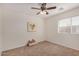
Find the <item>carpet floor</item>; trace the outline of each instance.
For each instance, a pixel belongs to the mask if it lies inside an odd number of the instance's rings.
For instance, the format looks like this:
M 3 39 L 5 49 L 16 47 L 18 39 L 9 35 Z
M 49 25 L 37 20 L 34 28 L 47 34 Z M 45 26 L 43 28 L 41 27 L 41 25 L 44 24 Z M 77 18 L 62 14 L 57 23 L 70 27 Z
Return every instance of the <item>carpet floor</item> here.
M 29 47 L 25 46 L 13 49 L 7 51 L 3 51 L 2 54 L 2 56 L 79 56 L 79 51 L 69 48 L 56 44 L 48 42 L 49 41 L 45 41 L 41 42 L 33 46 Z

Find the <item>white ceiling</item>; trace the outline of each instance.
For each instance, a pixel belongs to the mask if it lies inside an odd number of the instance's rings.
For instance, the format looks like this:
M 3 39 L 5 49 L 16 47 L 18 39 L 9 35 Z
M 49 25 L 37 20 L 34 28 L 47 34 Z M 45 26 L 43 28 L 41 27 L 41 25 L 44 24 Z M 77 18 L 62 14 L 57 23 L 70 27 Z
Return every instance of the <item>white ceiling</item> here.
M 40 8 L 40 4 L 36 3 L 21 3 L 17 4 L 18 3 L 14 4 L 4 4 L 5 8 L 7 8 L 8 10 L 8 8 L 12 10 L 15 9 L 17 9 L 17 12 L 21 12 L 22 14 L 22 12 L 26 14 L 25 15 L 33 16 L 46 17 L 52 16 L 66 11 L 79 7 L 79 3 L 47 3 L 47 7 L 49 7 L 56 6 L 57 8 L 53 10 L 52 8 L 52 10 L 48 10 L 49 14 L 50 15 L 44 15 L 46 14 L 40 15 L 36 15 L 37 11 L 38 12 L 40 11 L 38 10 L 31 9 L 31 7 L 36 7 Z M 61 9 L 62 8 L 64 9 Z
M 52 10 L 48 10 L 49 14 L 50 15 L 44 15 L 46 14 L 40 15 L 37 16 L 45 17 L 52 16 L 66 11 L 79 7 L 79 4 L 77 3 L 47 3 L 47 7 L 49 7 L 56 6 L 57 8 L 53 10 L 52 8 Z M 38 4 L 34 3 L 36 4 L 31 3 L 33 4 L 28 4 L 29 10 L 30 11 L 29 14 L 37 15 L 35 14 L 38 12 L 40 11 L 38 10 L 29 9 L 32 7 L 40 7 L 40 4 Z M 26 7 L 27 7 L 27 6 L 26 5 Z M 62 10 L 62 8 L 63 8 L 63 9 Z M 26 10 L 27 10 L 27 9 L 26 8 Z

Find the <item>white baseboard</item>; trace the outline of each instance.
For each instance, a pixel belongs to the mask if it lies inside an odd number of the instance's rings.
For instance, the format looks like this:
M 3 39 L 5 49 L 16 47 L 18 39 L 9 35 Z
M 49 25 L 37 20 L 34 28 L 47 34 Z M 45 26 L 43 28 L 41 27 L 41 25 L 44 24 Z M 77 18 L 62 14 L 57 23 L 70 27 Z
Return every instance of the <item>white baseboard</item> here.
M 79 47 L 73 47 L 75 46 L 66 45 L 64 42 L 64 44 L 59 42 L 53 41 L 49 41 L 48 39 L 49 42 L 53 43 L 66 47 L 76 50 L 78 50 L 79 52 Z

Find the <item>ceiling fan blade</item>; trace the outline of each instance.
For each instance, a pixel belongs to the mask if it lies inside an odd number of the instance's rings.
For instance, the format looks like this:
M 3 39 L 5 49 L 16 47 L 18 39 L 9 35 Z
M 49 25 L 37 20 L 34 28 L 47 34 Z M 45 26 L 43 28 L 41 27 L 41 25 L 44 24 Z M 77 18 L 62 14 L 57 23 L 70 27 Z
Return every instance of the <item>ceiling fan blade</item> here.
M 32 7 L 32 9 L 35 9 L 40 10 L 40 8 Z
M 39 12 L 35 15 L 39 15 L 41 13 Z
M 47 10 L 56 9 L 56 6 L 52 7 L 46 8 Z

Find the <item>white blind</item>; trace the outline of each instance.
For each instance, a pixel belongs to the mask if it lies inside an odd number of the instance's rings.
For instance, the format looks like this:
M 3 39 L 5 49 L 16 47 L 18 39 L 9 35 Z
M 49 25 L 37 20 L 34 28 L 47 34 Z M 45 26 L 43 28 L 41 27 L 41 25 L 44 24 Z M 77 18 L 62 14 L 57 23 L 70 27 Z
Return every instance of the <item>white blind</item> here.
M 75 16 L 77 17 L 73 17 L 61 20 L 58 22 L 58 32 L 73 33 L 77 34 L 75 33 L 79 34 L 79 16 Z
M 72 33 L 79 33 L 79 16 L 75 16 L 77 17 L 73 17 L 72 20 Z

